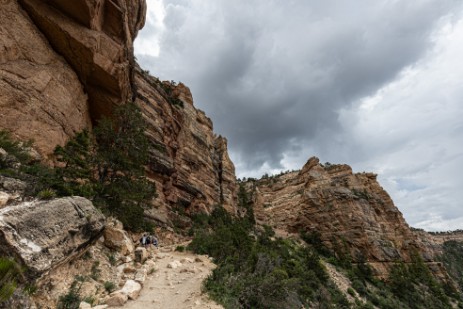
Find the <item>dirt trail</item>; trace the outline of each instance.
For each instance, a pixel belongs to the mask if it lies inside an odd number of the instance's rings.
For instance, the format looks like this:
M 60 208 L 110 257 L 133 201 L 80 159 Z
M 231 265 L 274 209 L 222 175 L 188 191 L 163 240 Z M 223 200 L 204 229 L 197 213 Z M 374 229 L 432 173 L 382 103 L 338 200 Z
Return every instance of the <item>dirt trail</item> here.
M 155 272 L 149 275 L 139 296 L 136 300 L 130 301 L 120 308 L 131 309 L 185 309 L 195 308 L 223 309 L 223 307 L 208 299 L 207 295 L 201 292 L 202 283 L 207 277 L 215 266 L 207 256 L 202 256 L 187 252 L 159 252 L 155 254 L 156 265 Z M 169 251 L 170 249 L 163 248 L 162 251 Z

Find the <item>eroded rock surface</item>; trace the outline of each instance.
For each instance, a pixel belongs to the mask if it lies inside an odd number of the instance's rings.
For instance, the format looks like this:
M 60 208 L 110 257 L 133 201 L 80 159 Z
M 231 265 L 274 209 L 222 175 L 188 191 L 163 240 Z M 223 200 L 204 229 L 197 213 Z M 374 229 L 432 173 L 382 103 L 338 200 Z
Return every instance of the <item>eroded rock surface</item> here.
M 388 194 L 379 184 L 376 179 L 376 175 L 371 173 L 360 173 L 354 174 L 348 165 L 320 165 L 318 158 L 311 158 L 300 171 L 288 173 L 280 176 L 263 179 L 254 184 L 254 195 L 255 213 L 258 221 L 274 227 L 294 233 L 301 231 L 312 232 L 319 232 L 323 243 L 337 252 L 345 250 L 356 261 L 366 259 L 377 271 L 379 275 L 387 273 L 387 264 L 400 260 L 409 262 L 414 251 L 422 255 L 425 261 L 432 262 L 436 254 L 430 242 L 426 244 L 425 237 L 418 237 L 410 228 Z M 249 188 L 253 185 L 248 183 Z
M 175 219 L 172 211 L 189 212 L 210 212 L 215 205 L 221 204 L 234 213 L 236 188 L 233 164 L 228 156 L 226 139 L 214 134 L 211 120 L 201 111 L 195 108 L 190 90 L 182 84 L 173 85 L 168 82 L 162 82 L 146 74 L 136 65 L 133 53 L 133 41 L 145 22 L 146 6 L 145 0 L 130 1 L 126 0 L 81 0 L 71 1 L 49 0 L 1 1 L 0 35 L 2 46 L 0 61 L 0 100 L 2 115 L 0 119 L 0 128 L 9 130 L 22 140 L 34 139 L 41 154 L 50 155 L 57 144 L 63 145 L 75 133 L 91 126 L 91 121 L 110 114 L 115 106 L 134 100 L 140 106 L 149 125 L 148 132 L 152 146 L 150 168 L 150 176 L 157 185 L 159 196 L 155 203 L 156 208 L 146 214 L 152 219 L 170 226 Z
M 46 39 L 15 0 L 9 1 L 0 1 L 0 129 L 5 129 L 12 132 L 15 137 L 24 140 L 35 139 L 35 145 L 42 154 L 50 154 L 57 144 L 63 145 L 68 138 L 77 132 L 90 126 L 90 115 L 88 109 L 87 96 L 82 85 L 74 71 L 65 60 L 53 50 Z
M 46 201 L 40 201 L 28 202 L 0 209 L 0 255 L 12 256 L 25 265 L 33 276 L 38 276 L 70 259 L 87 245 L 100 236 L 104 226 L 104 217 L 93 205 L 89 200 L 79 197 L 69 197 Z
M 209 213 L 215 205 L 222 204 L 231 212 L 235 211 L 236 180 L 234 166 L 228 155 L 226 138 L 214 134 L 212 121 L 202 111 L 195 108 L 190 90 L 183 84 L 173 84 L 162 82 L 137 69 L 135 80 L 137 87 L 138 93 L 136 102 L 142 109 L 148 123 L 148 134 L 151 144 L 150 176 L 155 182 L 159 196 L 156 200 L 156 208 L 147 214 L 155 220 L 169 222 L 168 209 L 177 209 L 188 212 L 204 212 Z
M 133 49 L 133 41 L 139 29 L 143 27 L 145 21 L 146 7 L 145 0 L 130 1 L 126 0 L 103 0 L 91 1 L 87 0 L 71 1 L 54 0 L 50 1 L 36 0 L 21 0 L 20 2 L 37 26 L 49 41 L 53 48 L 62 55 L 75 71 L 88 94 L 92 118 L 99 118 L 102 114 L 109 115 L 115 105 L 123 104 L 132 99 L 133 92 L 132 85 L 132 69 L 134 64 Z

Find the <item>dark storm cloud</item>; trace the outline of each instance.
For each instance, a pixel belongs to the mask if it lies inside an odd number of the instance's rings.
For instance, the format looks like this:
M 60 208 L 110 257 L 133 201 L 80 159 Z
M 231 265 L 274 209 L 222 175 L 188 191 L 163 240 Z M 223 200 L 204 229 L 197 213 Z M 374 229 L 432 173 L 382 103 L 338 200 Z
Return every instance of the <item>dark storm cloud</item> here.
M 440 17 L 450 13 L 458 5 L 458 1 L 362 1 L 354 7 L 351 2 L 331 1 L 257 1 L 194 1 L 164 1 L 165 9 L 164 30 L 160 42 L 160 56 L 151 56 L 140 51 L 138 58 L 143 65 L 162 78 L 180 80 L 191 87 L 197 106 L 202 109 L 214 120 L 215 130 L 229 138 L 230 152 L 245 161 L 239 163 L 242 168 L 257 170 L 266 163 L 271 168 L 281 168 L 281 161 L 286 151 L 327 140 L 340 129 L 337 111 L 366 95 L 370 95 L 393 78 L 405 67 L 413 64 L 425 53 L 431 44 L 429 37 Z M 313 145 L 313 149 L 323 149 L 323 145 Z

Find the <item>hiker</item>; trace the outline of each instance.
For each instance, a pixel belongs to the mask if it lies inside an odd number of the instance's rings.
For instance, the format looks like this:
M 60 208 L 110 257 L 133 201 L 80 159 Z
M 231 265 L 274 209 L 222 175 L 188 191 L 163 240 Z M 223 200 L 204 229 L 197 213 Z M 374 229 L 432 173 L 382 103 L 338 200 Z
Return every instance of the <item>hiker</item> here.
M 146 233 L 140 238 L 140 242 L 142 246 L 146 247 L 147 243 L 147 237 Z
M 156 246 L 154 247 L 158 248 L 158 241 L 157 237 L 153 235 L 152 237 L 151 235 L 151 238 L 153 246 Z

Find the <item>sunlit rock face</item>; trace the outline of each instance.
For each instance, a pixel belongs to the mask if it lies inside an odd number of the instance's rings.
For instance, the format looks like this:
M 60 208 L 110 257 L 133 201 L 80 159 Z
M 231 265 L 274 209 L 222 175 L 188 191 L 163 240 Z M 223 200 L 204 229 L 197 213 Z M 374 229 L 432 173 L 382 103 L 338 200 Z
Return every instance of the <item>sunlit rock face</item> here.
M 134 65 L 133 48 L 133 41 L 145 22 L 146 4 L 144 0 L 132 1 L 89 0 L 71 1 L 54 0 L 50 1 L 36 0 L 21 0 L 20 3 L 37 27 L 47 39 L 54 50 L 65 58 L 77 75 L 88 96 L 91 117 L 95 119 L 101 116 L 110 114 L 113 107 L 132 99 L 133 93 L 132 86 L 133 82 L 132 69 Z
M 0 129 L 5 129 L 12 132 L 18 138 L 25 140 L 34 139 L 36 148 L 43 154 L 50 154 L 57 144 L 62 144 L 76 132 L 90 126 L 90 116 L 88 108 L 87 96 L 77 74 L 69 64 L 50 45 L 48 41 L 25 12 L 16 1 L 0 1 Z
M 300 171 L 260 180 L 255 183 L 254 197 L 255 212 L 259 222 L 294 233 L 303 232 L 319 232 L 324 244 L 335 251 L 345 251 L 356 261 L 364 259 L 374 267 L 379 275 L 385 275 L 390 264 L 399 261 L 410 261 L 411 255 L 416 251 L 428 262 L 433 262 L 437 251 L 434 242 L 428 236 L 419 236 L 412 231 L 387 193 L 376 180 L 376 175 L 371 173 L 353 173 L 349 165 L 322 165 L 317 158 L 311 158 Z M 248 189 L 252 184 L 248 183 Z

